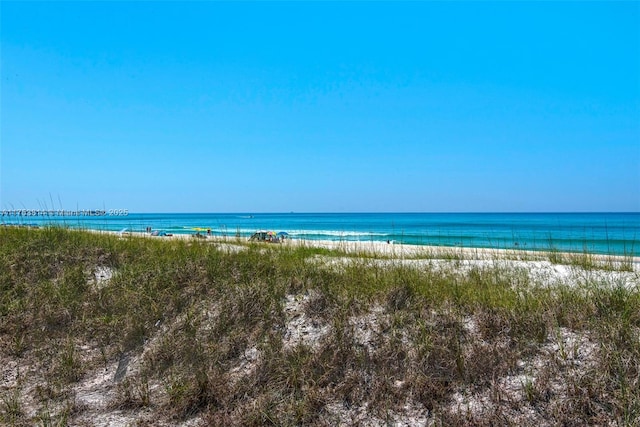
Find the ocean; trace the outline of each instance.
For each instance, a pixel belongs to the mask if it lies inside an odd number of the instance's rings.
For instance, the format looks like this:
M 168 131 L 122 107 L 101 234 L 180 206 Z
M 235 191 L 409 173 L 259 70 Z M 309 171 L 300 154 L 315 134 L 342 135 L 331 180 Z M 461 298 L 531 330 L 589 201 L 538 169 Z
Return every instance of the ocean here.
M 65 227 L 117 231 L 145 231 L 147 227 L 175 234 L 190 234 L 210 230 L 213 235 L 247 238 L 257 230 L 285 231 L 293 239 L 356 241 L 387 241 L 396 243 L 458 247 L 500 248 L 534 250 L 552 250 L 640 256 L 640 213 L 223 213 L 151 213 L 95 212 L 80 216 L 73 212 L 62 214 L 58 212 L 34 212 L 28 216 L 4 211 L 2 218 L 2 224 L 39 225 L 51 224 Z

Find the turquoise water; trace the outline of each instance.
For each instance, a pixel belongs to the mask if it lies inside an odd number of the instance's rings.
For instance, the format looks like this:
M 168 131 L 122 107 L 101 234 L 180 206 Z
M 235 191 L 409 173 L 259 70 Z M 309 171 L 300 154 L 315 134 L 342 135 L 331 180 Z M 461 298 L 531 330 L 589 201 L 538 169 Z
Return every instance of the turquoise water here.
M 532 250 L 556 250 L 640 256 L 640 213 L 382 213 L 274 213 L 252 214 L 248 213 L 204 214 L 185 213 L 179 214 L 146 213 L 121 216 L 11 216 L 1 217 L 4 224 L 53 224 L 70 227 L 117 231 L 127 228 L 132 231 L 144 231 L 146 227 L 177 234 L 190 234 L 210 228 L 214 235 L 249 237 L 254 232 L 261 229 L 287 232 L 294 239 L 357 241 L 391 241 L 399 243 L 456 247 L 518 248 Z

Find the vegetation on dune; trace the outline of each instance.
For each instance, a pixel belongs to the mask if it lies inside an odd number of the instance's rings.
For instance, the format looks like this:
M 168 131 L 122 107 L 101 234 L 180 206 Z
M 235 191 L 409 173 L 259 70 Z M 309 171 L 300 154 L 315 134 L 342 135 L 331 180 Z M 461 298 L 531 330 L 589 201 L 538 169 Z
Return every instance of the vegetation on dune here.
M 194 419 L 203 425 L 384 425 L 397 422 L 419 425 L 638 425 L 640 421 L 640 295 L 636 286 L 604 286 L 596 281 L 541 287 L 517 270 L 498 263 L 491 267 L 471 267 L 460 273 L 458 256 L 447 260 L 446 269 L 427 261 L 413 266 L 317 248 L 238 243 L 233 247 L 210 242 L 129 238 L 52 228 L 37 230 L 0 227 L 0 423 L 11 425 L 95 425 L 107 412 L 127 415 L 134 425 L 172 425 Z M 103 404 L 97 405 L 85 396 L 97 377 L 109 373 Z M 575 258 L 572 268 L 597 268 L 586 258 Z M 350 261 L 332 265 L 330 261 L 348 257 Z

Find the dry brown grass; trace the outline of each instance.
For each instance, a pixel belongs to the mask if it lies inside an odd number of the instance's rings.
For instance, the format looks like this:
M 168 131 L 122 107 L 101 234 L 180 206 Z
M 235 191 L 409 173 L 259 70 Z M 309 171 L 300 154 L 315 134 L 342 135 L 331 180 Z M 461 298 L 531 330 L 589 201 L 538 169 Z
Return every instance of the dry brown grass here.
M 317 256 L 343 258 L 346 254 L 308 248 L 247 246 L 247 250 L 230 252 L 202 242 L 161 242 L 52 229 L 34 230 L 0 228 L 0 422 L 9 425 L 373 425 L 637 425 L 640 419 L 640 299 L 636 288 L 592 284 L 540 287 L 505 267 L 458 270 L 459 260 L 450 260 L 449 267 L 378 265 L 370 257 L 331 268 L 309 261 Z

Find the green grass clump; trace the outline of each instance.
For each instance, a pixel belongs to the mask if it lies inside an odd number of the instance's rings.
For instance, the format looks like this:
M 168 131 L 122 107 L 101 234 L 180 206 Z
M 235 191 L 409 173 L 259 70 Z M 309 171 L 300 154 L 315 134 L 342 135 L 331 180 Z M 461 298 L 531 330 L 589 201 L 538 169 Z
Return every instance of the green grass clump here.
M 0 235 L 0 358 L 22 366 L 20 378 L 0 385 L 0 421 L 7 425 L 72 424 L 96 409 L 75 404 L 79 385 L 97 373 L 120 366 L 120 375 L 112 381 L 116 396 L 105 409 L 126 412 L 141 424 L 162 420 L 168 424 L 198 416 L 204 425 L 331 425 L 339 422 L 390 423 L 405 412 L 407 402 L 438 425 L 552 424 L 583 425 L 606 424 L 633 425 L 640 420 L 640 299 L 636 288 L 560 285 L 554 288 L 536 286 L 521 272 L 497 263 L 490 267 L 461 269 L 461 258 L 449 256 L 438 269 L 429 259 L 410 266 L 380 257 L 317 248 L 237 243 L 243 250 L 231 251 L 208 241 L 158 240 L 47 228 L 39 230 L 2 227 Z M 491 404 L 491 411 L 462 410 L 453 403 L 458 395 L 479 396 Z M 600 268 L 588 259 L 581 259 L 581 268 Z M 95 273 L 110 270 L 111 277 L 102 281 Z M 513 378 L 514 387 L 504 385 Z

